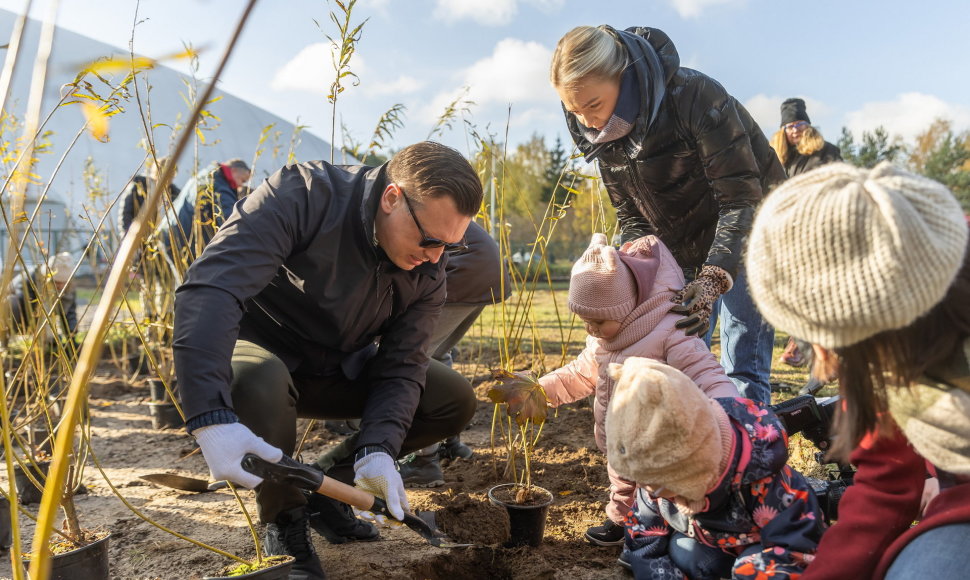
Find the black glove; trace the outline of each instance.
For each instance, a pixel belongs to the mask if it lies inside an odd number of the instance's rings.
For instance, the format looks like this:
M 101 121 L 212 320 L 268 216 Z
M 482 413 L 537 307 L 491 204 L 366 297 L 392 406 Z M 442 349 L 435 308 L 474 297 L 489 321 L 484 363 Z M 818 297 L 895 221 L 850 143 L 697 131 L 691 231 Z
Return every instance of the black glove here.
M 669 311 L 686 316 L 675 323 L 676 328 L 684 329 L 686 334 L 702 336 L 707 333 L 710 327 L 710 320 L 713 306 L 720 295 L 728 291 L 733 284 L 728 273 L 720 267 L 704 264 L 699 275 L 679 293 L 671 301 L 679 303 Z

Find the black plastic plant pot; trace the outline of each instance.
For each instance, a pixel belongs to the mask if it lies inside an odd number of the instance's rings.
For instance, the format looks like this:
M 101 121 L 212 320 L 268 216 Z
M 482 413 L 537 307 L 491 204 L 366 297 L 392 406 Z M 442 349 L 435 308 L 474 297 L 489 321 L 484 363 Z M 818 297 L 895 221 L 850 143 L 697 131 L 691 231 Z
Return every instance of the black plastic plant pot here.
M 151 400 L 159 402 L 171 402 L 171 398 L 165 388 L 165 384 L 161 379 L 155 378 L 149 378 L 147 382 L 149 389 Z M 169 386 L 177 397 L 177 382 L 173 380 L 174 381 Z
M 156 429 L 165 429 L 180 428 L 185 424 L 174 403 L 151 401 L 148 404 L 153 427 Z
M 292 565 L 294 560 L 291 556 L 288 560 L 277 564 L 276 565 L 240 575 L 224 576 L 205 576 L 202 580 L 218 580 L 231 578 L 233 580 L 245 579 L 262 580 L 288 580 Z M 225 569 L 222 573 L 227 573 Z
M 106 534 L 103 538 L 79 548 L 52 556 L 50 580 L 76 580 L 80 579 L 101 580 L 107 580 L 110 576 L 108 546 L 110 534 Z M 24 564 L 29 565 L 30 559 L 23 559 Z
M 12 539 L 11 516 L 9 500 L 5 497 L 0 497 L 0 550 L 8 550 L 12 544 Z
M 508 511 L 510 527 L 510 536 L 504 547 L 531 546 L 535 547 L 541 544 L 549 508 L 553 500 L 553 494 L 546 489 L 536 486 L 530 487 L 534 497 L 526 503 L 522 504 L 515 503 L 516 490 L 522 486 L 510 483 L 496 486 L 488 490 L 488 498 L 493 505 L 503 507 Z
M 15 483 L 19 502 L 23 505 L 35 504 L 40 503 L 43 491 L 35 486 L 23 471 L 20 464 L 14 464 Z M 26 465 L 36 480 L 43 484 L 50 462 L 48 461 L 37 461 L 36 465 L 28 463 Z

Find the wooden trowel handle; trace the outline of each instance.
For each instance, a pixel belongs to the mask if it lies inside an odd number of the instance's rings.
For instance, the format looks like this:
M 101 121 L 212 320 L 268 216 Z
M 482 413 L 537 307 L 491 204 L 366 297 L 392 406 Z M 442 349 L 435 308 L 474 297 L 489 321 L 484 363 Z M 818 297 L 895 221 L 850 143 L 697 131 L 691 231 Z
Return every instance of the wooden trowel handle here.
M 324 495 L 363 510 L 385 515 L 389 515 L 384 501 L 365 491 L 325 476 L 318 469 L 301 463 L 286 455 L 277 463 L 271 463 L 254 454 L 246 454 L 242 460 L 241 465 L 244 470 L 274 483 L 289 485 Z

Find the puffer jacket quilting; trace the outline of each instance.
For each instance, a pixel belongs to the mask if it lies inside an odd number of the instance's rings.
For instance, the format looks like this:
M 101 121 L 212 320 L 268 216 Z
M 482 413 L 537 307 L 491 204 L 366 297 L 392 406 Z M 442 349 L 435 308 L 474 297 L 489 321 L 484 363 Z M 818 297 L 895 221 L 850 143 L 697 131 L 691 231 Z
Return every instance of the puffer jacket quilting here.
M 574 115 L 566 111 L 567 125 L 574 140 L 588 160 L 598 160 L 602 180 L 617 212 L 625 241 L 654 233 L 663 240 L 683 267 L 696 268 L 704 264 L 719 266 L 735 277 L 739 268 L 743 244 L 751 226 L 756 206 L 771 188 L 785 179 L 785 172 L 758 125 L 740 103 L 716 81 L 700 72 L 681 67 L 676 48 L 664 32 L 651 28 L 631 28 L 618 33 L 630 53 L 640 79 L 646 78 L 644 59 L 639 57 L 647 43 L 656 51 L 665 69 L 666 93 L 652 122 L 639 115 L 629 136 L 597 146 L 586 140 Z

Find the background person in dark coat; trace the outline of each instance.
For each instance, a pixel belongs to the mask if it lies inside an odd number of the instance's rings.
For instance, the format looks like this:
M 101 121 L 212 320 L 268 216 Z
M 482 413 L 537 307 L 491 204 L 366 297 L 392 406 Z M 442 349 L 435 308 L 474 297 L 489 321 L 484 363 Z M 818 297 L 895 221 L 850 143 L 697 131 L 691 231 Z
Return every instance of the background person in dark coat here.
M 817 128 L 811 125 L 804 100 L 799 98 L 789 98 L 781 104 L 781 127 L 773 136 L 770 142 L 785 170 L 789 178 L 828 163 L 842 160 L 839 148 L 835 145 L 824 140 Z
M 774 331 L 761 319 L 749 296 L 741 262 L 743 248 L 757 205 L 772 186 L 784 180 L 784 172 L 762 132 L 747 111 L 717 81 L 697 71 L 681 67 L 677 50 L 667 35 L 655 28 L 630 28 L 623 32 L 605 26 L 574 28 L 559 41 L 552 60 L 550 79 L 561 98 L 570 134 L 588 161 L 597 161 L 603 181 L 618 216 L 624 242 L 654 233 L 666 244 L 684 270 L 688 281 L 676 310 L 686 315 L 679 325 L 690 334 L 704 335 L 714 326 L 711 314 L 719 309 L 722 365 L 745 397 L 767 403 L 770 399 L 769 377 Z
M 788 98 L 781 104 L 781 127 L 771 139 L 771 145 L 790 178 L 830 162 L 843 161 L 838 147 L 824 140 L 818 129 L 811 125 L 804 100 L 799 98 Z M 811 364 L 811 346 L 791 336 L 781 358 L 783 363 L 798 367 Z M 813 381 L 802 391 L 806 392 L 820 383 Z
M 119 201 L 118 222 L 121 238 L 125 235 L 130 227 L 133 220 L 140 210 L 143 203 L 157 182 L 160 168 L 166 163 L 168 158 L 163 156 L 156 159 L 150 155 L 146 161 L 146 170 L 144 175 L 138 175 L 134 176 Z M 170 199 L 161 206 L 166 207 L 177 198 L 181 190 L 173 184 L 169 184 L 168 193 Z M 153 214 L 148 221 L 150 228 L 155 228 L 155 217 Z
M 242 159 L 232 159 L 223 163 L 215 163 L 201 171 L 187 181 L 159 226 L 158 235 L 170 250 L 170 255 L 178 257 L 188 266 L 198 256 L 213 237 L 215 233 L 230 216 L 239 197 L 239 189 L 251 179 L 251 170 Z
M 241 202 L 190 269 L 176 299 L 174 353 L 187 430 L 195 436 L 213 476 L 255 489 L 260 516 L 267 525 L 266 550 L 271 554 L 288 553 L 297 559 L 293 569 L 305 578 L 323 578 L 322 568 L 307 534 L 307 497 L 296 487 L 265 482 L 241 469 L 241 458 L 250 451 L 272 462 L 295 449 L 297 416 L 322 419 L 361 418 L 360 430 L 329 452 L 328 476 L 353 483 L 385 499 L 394 517 L 402 517 L 409 504 L 394 459 L 458 433 L 473 416 L 477 402 L 470 384 L 458 373 L 428 357 L 430 338 L 446 296 L 444 251 L 458 248 L 470 221 L 481 207 L 482 187 L 474 169 L 457 151 L 429 141 L 406 147 L 382 167 L 337 167 L 321 161 L 288 165 L 262 183 Z M 310 494 L 324 519 L 319 526 L 341 526 L 345 539 L 373 539 L 377 533 L 353 517 L 347 506 Z
M 76 290 L 71 282 L 71 275 L 75 266 L 73 258 L 69 252 L 62 252 L 33 268 L 29 276 L 21 274 L 12 280 L 8 297 L 11 314 L 11 331 L 32 337 L 40 325 L 46 323 L 48 311 L 52 325 L 56 322 L 61 328 L 63 345 L 68 353 L 73 356 L 76 350 L 75 339 L 78 327 Z M 57 334 L 53 327 L 48 327 L 50 334 L 40 336 L 40 341 Z

